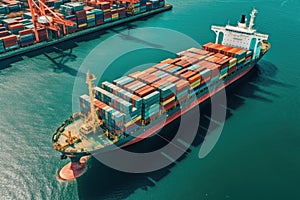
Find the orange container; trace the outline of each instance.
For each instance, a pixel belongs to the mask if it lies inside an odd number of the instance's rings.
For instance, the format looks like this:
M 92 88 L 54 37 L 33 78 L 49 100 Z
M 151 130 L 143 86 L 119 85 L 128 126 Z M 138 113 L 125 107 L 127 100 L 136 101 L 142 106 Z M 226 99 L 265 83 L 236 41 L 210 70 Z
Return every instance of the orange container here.
M 201 75 L 199 74 L 197 74 L 193 76 L 188 79 L 189 82 L 192 83 L 196 81 L 201 79 Z

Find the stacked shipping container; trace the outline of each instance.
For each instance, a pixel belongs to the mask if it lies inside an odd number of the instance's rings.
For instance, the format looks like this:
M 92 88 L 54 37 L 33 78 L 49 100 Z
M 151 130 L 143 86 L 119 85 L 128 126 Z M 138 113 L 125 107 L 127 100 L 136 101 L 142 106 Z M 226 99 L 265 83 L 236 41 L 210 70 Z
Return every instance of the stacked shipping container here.
M 83 2 L 70 2 L 70 0 L 46 0 L 45 2 L 47 6 L 49 6 L 51 10 L 55 12 L 63 18 L 75 22 L 74 26 L 67 26 L 67 33 L 73 33 L 80 30 L 103 24 L 103 23 L 124 18 L 126 17 L 126 11 L 127 7 L 130 3 L 130 1 L 126 0 L 119 4 L 112 4 L 109 2 L 91 1 L 87 4 Z M 5 51 L 27 46 L 35 43 L 35 35 L 31 33 L 26 34 L 24 33 L 20 34 L 20 31 L 26 30 L 25 31 L 34 29 L 32 21 L 32 17 L 30 12 L 23 13 L 23 17 L 11 18 L 8 19 L 5 14 L 22 10 L 26 11 L 27 2 L 23 2 L 8 0 L 2 0 L 0 3 L 0 32 L 7 30 L 9 31 L 10 39 L 6 38 L 0 40 L 0 53 L 4 53 Z M 165 5 L 165 1 L 161 0 L 134 0 L 134 14 L 136 14 L 156 9 Z M 50 31 L 41 27 L 40 27 L 37 34 L 38 34 L 40 42 L 48 40 L 52 38 L 56 38 L 59 34 Z M 14 40 L 16 35 L 17 41 Z M 62 30 L 60 35 L 63 35 Z
M 102 83 L 101 88 L 95 87 L 96 96 L 95 107 L 103 113 L 98 115 L 104 122 L 104 126 L 109 131 L 119 135 L 122 133 L 126 134 L 130 134 L 135 131 L 143 124 L 147 124 L 161 115 L 177 107 L 181 107 L 184 102 L 196 94 L 197 98 L 202 95 L 207 84 L 213 84 L 220 79 L 222 79 L 235 72 L 239 63 L 245 64 L 245 60 L 251 62 L 252 52 L 237 48 L 229 47 L 218 44 L 209 43 L 204 45 L 202 49 L 191 48 L 185 51 L 178 53 L 178 57 L 173 59 L 169 58 L 143 71 L 138 71 L 115 80 L 111 83 L 106 81 Z M 89 112 L 87 102 L 89 99 L 87 95 L 80 97 L 81 107 L 81 112 L 85 113 Z

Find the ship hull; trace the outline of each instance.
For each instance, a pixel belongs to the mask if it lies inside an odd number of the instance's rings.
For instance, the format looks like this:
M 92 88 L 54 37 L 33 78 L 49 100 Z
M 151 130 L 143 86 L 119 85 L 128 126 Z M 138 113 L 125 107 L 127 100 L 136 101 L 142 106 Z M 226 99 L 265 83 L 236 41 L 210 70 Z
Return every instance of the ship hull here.
M 161 116 L 155 119 L 149 124 L 141 128 L 135 132 L 125 138 L 120 139 L 119 141 L 113 144 L 100 149 L 89 152 L 67 152 L 61 151 L 62 154 L 70 158 L 72 162 L 79 162 L 80 158 L 87 155 L 103 153 L 114 150 L 121 147 L 122 148 L 132 145 L 152 136 L 156 134 L 160 129 L 169 124 L 184 114 L 205 101 L 220 91 L 226 88 L 239 80 L 251 71 L 255 67 L 257 62 L 261 59 L 263 55 L 258 58 L 259 59 L 254 60 L 240 68 L 238 72 L 228 75 L 225 79 L 217 81 L 217 82 L 209 87 L 211 91 L 206 90 L 196 95 L 196 98 L 190 99 L 185 102 L 181 104 L 181 108 L 176 108 Z

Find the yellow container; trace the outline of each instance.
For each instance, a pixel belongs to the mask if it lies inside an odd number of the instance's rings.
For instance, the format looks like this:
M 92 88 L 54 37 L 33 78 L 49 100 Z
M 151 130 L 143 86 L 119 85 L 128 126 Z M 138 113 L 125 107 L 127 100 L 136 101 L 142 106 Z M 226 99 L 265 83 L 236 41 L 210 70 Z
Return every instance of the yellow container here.
M 78 28 L 82 28 L 87 26 L 87 23 L 82 24 L 78 25 Z
M 237 58 L 232 58 L 229 62 L 229 64 L 234 64 L 232 63 L 236 64 L 237 60 Z
M 95 14 L 89 14 L 91 15 L 87 15 L 87 20 L 94 19 L 95 19 Z
M 236 65 L 236 63 L 233 63 L 229 65 L 229 69 L 230 68 Z
M 106 12 L 110 12 L 111 10 L 112 9 L 107 9 L 102 11 L 105 13 Z
M 225 73 L 225 74 L 219 77 L 219 79 L 221 79 L 225 78 L 228 74 L 229 73 Z
M 193 84 L 190 85 L 191 89 L 193 89 L 198 86 L 200 85 L 200 80 L 195 81 Z
M 141 119 L 141 115 L 139 115 L 139 116 L 129 122 L 124 125 L 126 128 L 136 122 Z
M 238 63 L 240 63 L 244 61 L 245 59 L 246 58 L 241 58 L 243 59 L 238 60 Z
M 175 100 L 175 96 L 163 102 L 162 103 L 163 106 L 167 105 L 169 102 L 170 104 L 170 102 Z
M 118 19 L 119 18 L 119 14 L 117 13 L 113 14 L 112 15 L 112 19 Z

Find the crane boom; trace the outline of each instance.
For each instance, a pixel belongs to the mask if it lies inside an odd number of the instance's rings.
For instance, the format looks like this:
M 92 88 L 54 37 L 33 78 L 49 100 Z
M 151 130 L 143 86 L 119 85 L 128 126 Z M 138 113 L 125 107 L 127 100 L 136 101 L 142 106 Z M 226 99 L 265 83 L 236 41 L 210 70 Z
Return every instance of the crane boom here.
M 60 29 L 59 23 L 62 26 L 63 34 L 67 35 L 66 25 L 67 26 L 72 26 L 76 23 L 75 22 L 68 20 L 64 19 L 54 12 L 45 4 L 45 0 L 37 0 L 38 4 L 37 4 L 35 0 L 28 0 L 28 6 L 29 6 L 32 17 L 34 27 L 34 31 L 37 42 L 41 41 L 40 40 L 38 32 L 38 27 L 43 27 L 52 30 L 57 31 L 58 37 L 62 36 L 60 34 L 61 27 Z M 48 34 L 47 37 L 48 39 Z

